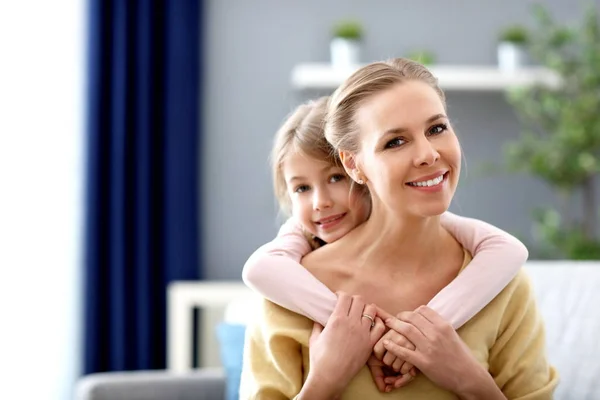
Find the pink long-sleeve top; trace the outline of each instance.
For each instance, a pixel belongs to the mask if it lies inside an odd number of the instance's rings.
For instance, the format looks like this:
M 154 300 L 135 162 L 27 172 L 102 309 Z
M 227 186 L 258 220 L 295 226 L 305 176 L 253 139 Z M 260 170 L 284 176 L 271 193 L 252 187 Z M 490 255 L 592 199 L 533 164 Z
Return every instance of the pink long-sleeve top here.
M 515 276 L 528 257 L 528 250 L 518 239 L 502 230 L 482 221 L 445 212 L 442 216 L 441 223 L 473 256 L 471 263 L 427 304 L 457 329 L 479 312 L 495 297 L 500 293 Z M 271 301 L 285 308 L 325 325 L 333 311 L 337 298 L 335 294 L 300 264 L 302 257 L 310 252 L 311 248 L 299 224 L 291 217 L 282 227 L 274 240 L 262 246 L 253 253 L 244 266 L 242 276 L 246 285 Z

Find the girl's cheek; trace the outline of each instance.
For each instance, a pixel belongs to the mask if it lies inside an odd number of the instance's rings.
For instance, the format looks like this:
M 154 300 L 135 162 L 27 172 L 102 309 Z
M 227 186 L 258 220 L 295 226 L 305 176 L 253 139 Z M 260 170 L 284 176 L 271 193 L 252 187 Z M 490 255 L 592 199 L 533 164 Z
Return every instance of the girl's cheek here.
M 307 205 L 297 200 L 296 200 L 292 202 L 292 215 L 297 219 L 304 225 L 306 223 L 305 220 L 310 219 L 311 216 L 309 210 L 310 212 L 310 207 Z

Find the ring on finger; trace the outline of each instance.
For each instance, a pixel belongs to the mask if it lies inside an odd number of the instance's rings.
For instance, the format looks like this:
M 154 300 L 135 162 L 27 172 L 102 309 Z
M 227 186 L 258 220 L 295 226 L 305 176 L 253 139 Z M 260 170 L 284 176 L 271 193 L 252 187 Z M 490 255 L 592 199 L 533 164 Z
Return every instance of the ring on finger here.
M 374 327 L 375 326 L 375 322 L 373 317 L 367 314 L 363 314 L 362 317 L 364 318 L 368 318 L 371 322 L 371 327 Z

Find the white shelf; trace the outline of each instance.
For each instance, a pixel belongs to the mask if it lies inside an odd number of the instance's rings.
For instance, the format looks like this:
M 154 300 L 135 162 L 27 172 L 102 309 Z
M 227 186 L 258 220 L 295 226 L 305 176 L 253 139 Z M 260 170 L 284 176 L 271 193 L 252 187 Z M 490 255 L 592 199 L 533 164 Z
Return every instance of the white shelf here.
M 511 72 L 504 72 L 493 66 L 471 66 L 438 65 L 428 68 L 437 77 L 441 88 L 445 90 L 470 91 L 501 91 L 512 87 L 536 84 L 542 84 L 554 87 L 560 86 L 560 77 L 554 71 L 541 67 L 527 67 Z M 360 67 L 343 69 L 334 68 L 328 63 L 306 63 L 297 65 L 293 68 L 291 78 L 293 87 L 298 90 L 319 89 L 334 90 L 349 76 Z

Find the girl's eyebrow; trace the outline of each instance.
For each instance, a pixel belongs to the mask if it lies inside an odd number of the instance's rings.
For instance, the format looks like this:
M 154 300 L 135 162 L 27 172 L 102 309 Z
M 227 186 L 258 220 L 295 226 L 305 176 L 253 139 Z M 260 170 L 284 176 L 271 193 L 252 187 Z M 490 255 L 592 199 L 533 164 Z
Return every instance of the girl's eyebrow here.
M 319 172 L 323 172 L 337 167 L 338 166 L 332 165 L 327 165 L 320 169 Z M 307 179 L 303 176 L 294 176 L 289 179 L 289 182 L 291 182 L 295 180 L 302 180 Z

